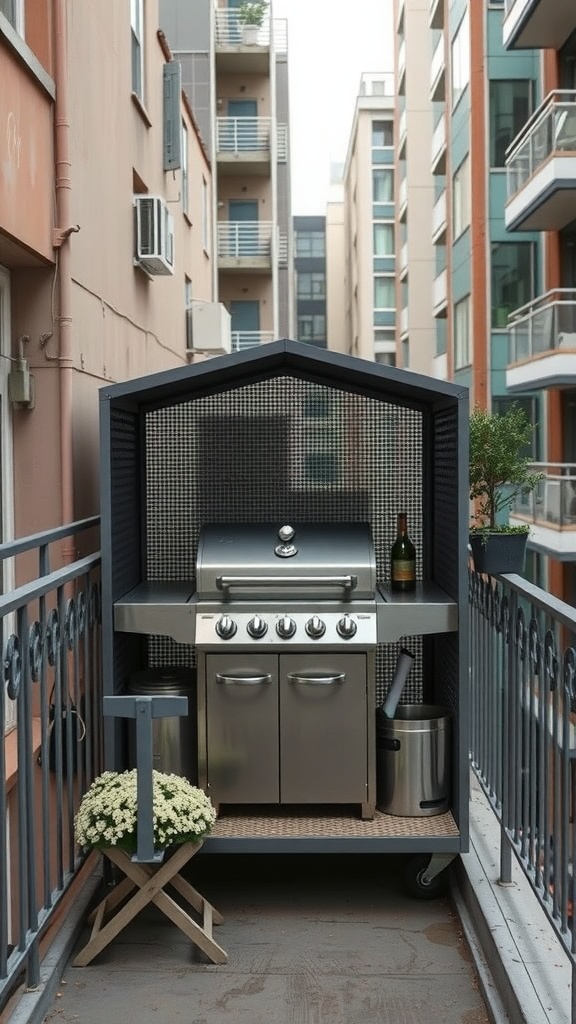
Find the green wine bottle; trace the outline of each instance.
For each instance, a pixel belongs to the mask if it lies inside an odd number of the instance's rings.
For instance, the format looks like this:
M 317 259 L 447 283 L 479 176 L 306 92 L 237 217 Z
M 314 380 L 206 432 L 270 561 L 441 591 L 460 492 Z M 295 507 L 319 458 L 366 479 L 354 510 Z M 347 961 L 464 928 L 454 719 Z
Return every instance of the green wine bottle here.
M 397 535 L 391 550 L 391 590 L 396 591 L 410 591 L 415 589 L 416 575 L 415 548 L 409 537 L 407 529 L 407 514 L 403 512 L 397 515 Z

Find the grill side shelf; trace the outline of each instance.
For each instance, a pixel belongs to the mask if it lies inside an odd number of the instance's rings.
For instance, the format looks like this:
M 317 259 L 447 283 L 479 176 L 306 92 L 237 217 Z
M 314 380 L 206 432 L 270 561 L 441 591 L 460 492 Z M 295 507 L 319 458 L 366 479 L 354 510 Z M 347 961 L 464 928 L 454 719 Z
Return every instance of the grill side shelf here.
M 179 643 L 193 644 L 195 640 L 195 624 L 196 600 L 195 585 L 193 581 L 148 581 L 141 584 L 114 604 L 114 626 L 117 631 L 123 632 L 169 636 Z
M 416 584 L 415 590 L 407 593 L 394 592 L 385 584 L 378 585 L 379 601 L 377 598 L 377 634 L 379 643 L 395 642 L 408 635 L 425 635 L 458 631 L 458 604 L 433 582 L 421 582 Z

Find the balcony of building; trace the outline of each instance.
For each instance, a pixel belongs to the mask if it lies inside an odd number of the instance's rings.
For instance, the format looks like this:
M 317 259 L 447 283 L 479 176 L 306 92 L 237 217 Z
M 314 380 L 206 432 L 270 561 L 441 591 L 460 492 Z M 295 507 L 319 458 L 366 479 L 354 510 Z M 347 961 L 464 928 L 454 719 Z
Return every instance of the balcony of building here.
M 406 279 L 408 275 L 408 243 L 406 240 L 401 247 L 400 250 L 398 262 L 398 267 L 399 279 L 402 281 Z
M 447 270 L 443 269 L 434 279 L 433 284 L 433 316 L 436 318 L 443 318 L 447 317 L 448 302 L 447 281 Z
M 507 179 L 507 201 L 505 209 L 505 221 L 507 230 L 560 230 L 574 220 L 574 207 L 576 199 L 576 90 L 553 90 L 546 98 L 530 119 L 511 145 L 506 157 Z M 573 25 L 576 20 L 573 14 Z
M 270 342 L 274 340 L 274 333 L 271 331 L 232 331 L 232 351 L 237 352 L 256 347 Z
M 518 495 L 511 510 L 510 521 L 513 525 L 531 524 L 527 547 L 561 561 L 576 561 L 576 463 L 533 463 L 530 470 L 544 475 L 534 491 L 527 495 Z
M 435 245 L 439 245 L 444 244 L 446 239 L 447 223 L 446 194 L 446 189 L 444 189 L 437 198 L 432 211 L 432 240 Z
M 238 10 L 233 8 L 220 8 L 215 11 L 215 56 L 217 72 L 230 73 L 246 73 L 269 74 L 271 64 L 272 42 L 272 26 L 270 18 L 266 16 L 261 27 L 241 25 L 238 15 Z
M 3 1019 L 28 1024 L 54 1018 L 102 1020 L 102 991 L 105 984 L 107 1014 L 137 1003 L 137 990 L 147 986 L 151 960 L 163 949 L 156 972 L 177 972 L 179 993 L 176 1004 L 154 976 L 137 1017 L 143 1023 L 176 1017 L 200 986 L 204 992 L 202 1010 L 208 1022 L 222 1019 L 222 990 L 230 997 L 230 970 L 239 971 L 238 957 L 247 957 L 251 931 L 240 914 L 246 887 L 238 888 L 236 860 L 232 880 L 221 853 L 210 887 L 218 904 L 224 879 L 228 914 L 220 933 L 223 943 L 233 941 L 236 960 L 220 968 L 191 960 L 191 944 L 179 937 L 177 928 L 146 913 L 108 947 L 103 962 L 67 971 L 97 894 L 106 891 L 119 906 L 131 888 L 102 878 L 102 856 L 75 846 L 72 827 L 82 794 L 103 768 L 103 673 L 101 635 L 107 615 L 101 596 L 97 518 L 0 546 L 3 561 L 21 557 L 33 568 L 22 585 L 0 596 L 4 678 L 0 693 L 0 714 L 11 725 L 0 761 L 0 842 L 12 855 L 0 858 L 0 1011 Z M 572 824 L 576 610 L 518 576 L 485 579 L 470 571 L 468 580 L 469 658 L 463 669 L 470 681 L 470 851 L 459 856 L 449 869 L 450 899 L 437 902 L 431 924 L 428 900 L 404 902 L 390 885 L 386 899 L 393 899 L 395 943 L 402 936 L 418 974 L 413 976 L 405 954 L 386 982 L 401 992 L 402 1014 L 421 1018 L 423 966 L 413 954 L 419 931 L 451 945 L 450 918 L 463 933 L 457 939 L 457 984 L 449 993 L 450 1020 L 484 1019 L 576 1024 L 576 1007 L 571 1000 L 576 974 L 573 907 L 576 832 Z M 247 903 L 254 927 L 263 927 L 255 908 L 262 905 L 272 928 L 288 905 L 296 944 L 310 916 L 310 888 L 285 890 L 282 870 L 263 876 L 260 863 L 256 901 Z M 249 977 L 259 979 L 251 992 L 265 992 L 266 1012 L 287 997 L 278 982 L 279 949 L 270 945 L 271 966 L 249 962 Z M 86 555 L 57 570 L 51 569 L 51 549 L 83 533 Z M 361 940 L 352 962 L 348 948 L 345 968 L 366 977 L 374 973 L 374 945 Z M 445 955 L 438 966 L 426 952 L 427 973 L 445 998 L 451 984 Z M 359 913 L 352 882 L 357 875 L 351 861 L 344 920 L 349 944 L 350 912 Z M 326 941 L 342 956 L 332 933 L 339 923 L 329 914 L 329 934 L 314 937 L 324 966 Z M 479 990 L 488 1011 L 470 1010 L 470 992 Z M 261 1016 L 242 986 L 241 997 L 252 1020 Z M 348 1005 L 331 1016 L 336 1024 L 350 1020 Z M 475 968 L 468 982 L 464 964 L 470 955 Z M 298 969 L 301 949 L 297 944 L 290 962 Z M 216 992 L 212 1003 L 206 995 L 206 982 Z M 225 1011 L 234 1020 L 235 1003 Z
M 443 112 L 434 128 L 432 137 L 431 154 L 431 168 L 433 175 L 444 175 L 446 172 L 446 154 L 447 150 L 446 135 L 446 118 Z
M 538 390 L 543 388 L 576 387 L 576 290 L 558 289 L 546 293 L 512 313 L 508 323 L 509 347 L 509 364 L 506 370 L 506 387 L 512 391 Z
M 431 29 L 438 30 L 442 30 L 444 27 L 444 0 L 429 0 L 429 24 Z
M 400 182 L 398 192 L 398 217 L 400 222 L 405 222 L 407 215 L 408 191 L 407 178 L 405 173 Z
M 405 159 L 406 155 L 407 129 L 407 112 L 405 107 L 400 114 L 398 122 L 398 140 L 397 153 L 398 159 Z
M 278 250 L 278 230 L 273 221 L 231 221 L 229 222 L 219 222 L 217 226 L 217 251 L 219 271 L 270 273 L 276 262 Z
M 404 341 L 408 338 L 409 330 L 409 316 L 408 305 L 401 308 L 399 315 L 399 326 L 400 338 Z
M 398 95 L 405 95 L 406 63 L 406 43 L 403 38 L 399 46 L 398 52 L 396 73 L 397 77 L 397 91 Z
M 509 49 L 541 49 L 548 48 L 558 51 L 572 33 L 575 25 L 573 5 L 565 0 L 505 0 L 503 27 L 503 38 L 504 46 Z
M 216 148 L 219 175 L 245 175 L 266 176 L 270 175 L 274 122 L 271 117 L 218 117 L 217 122 Z
M 430 98 L 433 102 L 446 100 L 446 71 L 445 48 L 444 37 L 443 32 L 439 37 L 432 56 L 430 76 Z

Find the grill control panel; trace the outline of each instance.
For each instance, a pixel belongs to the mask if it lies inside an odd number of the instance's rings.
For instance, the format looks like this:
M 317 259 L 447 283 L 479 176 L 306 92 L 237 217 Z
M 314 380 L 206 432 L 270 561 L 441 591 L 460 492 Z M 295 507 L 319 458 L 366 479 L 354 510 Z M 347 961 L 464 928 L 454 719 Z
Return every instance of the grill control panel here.
M 198 608 L 196 618 L 196 643 L 203 647 L 229 645 L 233 646 L 272 645 L 278 646 L 291 645 L 312 647 L 320 643 L 324 646 L 338 646 L 366 647 L 376 645 L 376 611 L 323 611 L 317 614 L 311 611 L 277 610 L 245 611 L 236 606 L 229 610 L 205 611 Z

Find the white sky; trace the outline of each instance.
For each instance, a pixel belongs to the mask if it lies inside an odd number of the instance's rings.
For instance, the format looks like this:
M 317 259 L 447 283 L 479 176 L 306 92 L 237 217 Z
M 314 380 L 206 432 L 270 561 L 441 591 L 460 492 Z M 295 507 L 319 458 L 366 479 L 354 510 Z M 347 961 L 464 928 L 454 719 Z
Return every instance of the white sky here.
M 345 159 L 362 72 L 393 71 L 392 0 L 354 0 L 352 9 L 342 0 L 273 0 L 273 17 L 287 19 L 290 90 L 291 166 L 292 182 L 292 215 L 324 214 L 329 192 L 331 162 Z

